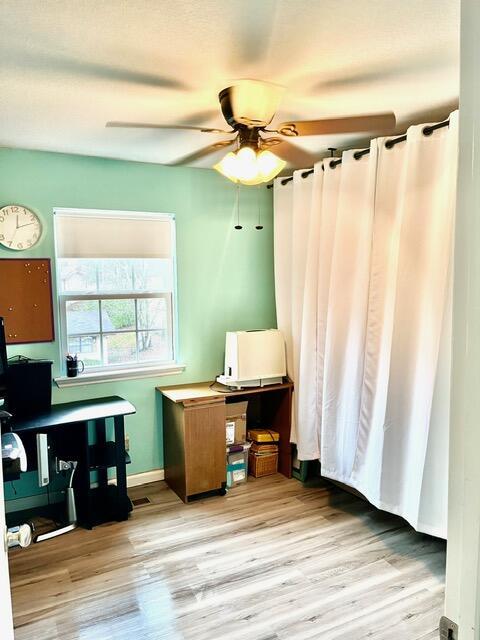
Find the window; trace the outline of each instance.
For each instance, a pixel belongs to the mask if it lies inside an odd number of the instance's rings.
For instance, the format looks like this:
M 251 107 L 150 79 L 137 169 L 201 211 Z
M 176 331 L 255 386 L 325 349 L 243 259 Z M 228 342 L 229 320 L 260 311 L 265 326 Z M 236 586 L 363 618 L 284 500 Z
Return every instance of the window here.
M 57 282 L 61 322 L 62 354 L 77 354 L 90 372 L 119 369 L 133 369 L 175 362 L 175 263 L 174 256 L 175 240 L 174 217 L 164 214 L 87 210 L 56 209 L 55 217 Z
M 68 349 L 69 353 L 75 353 L 79 354 L 90 353 L 95 350 L 94 346 L 96 342 L 96 338 L 92 336 L 79 336 L 77 337 L 71 337 L 68 342 Z

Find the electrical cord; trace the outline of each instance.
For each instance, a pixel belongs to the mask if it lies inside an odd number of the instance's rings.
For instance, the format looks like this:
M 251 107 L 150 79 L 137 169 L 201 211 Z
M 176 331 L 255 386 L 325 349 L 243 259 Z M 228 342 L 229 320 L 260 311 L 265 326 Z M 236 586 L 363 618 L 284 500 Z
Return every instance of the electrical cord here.
M 47 501 L 47 507 L 51 507 L 51 503 L 50 490 L 49 484 L 46 485 Z M 61 526 L 58 520 L 54 517 L 49 517 L 51 518 L 47 518 L 54 524 L 55 527 Z M 50 508 L 49 509 L 48 511 L 51 516 L 54 514 L 50 514 Z
M 73 479 L 76 469 L 78 465 L 78 461 L 69 461 L 64 464 L 69 465 L 71 471 L 70 478 L 67 485 L 69 489 L 73 488 Z M 65 523 L 60 521 L 53 517 L 50 518 L 56 527 L 62 527 Z M 47 483 L 46 487 L 47 497 L 47 502 L 48 506 L 51 506 L 50 493 L 49 485 Z M 66 466 L 58 471 L 64 472 L 68 471 L 67 470 Z
M 226 395 L 230 394 L 235 392 L 235 389 L 229 389 L 231 388 L 224 389 L 226 390 L 216 387 L 214 389 L 214 385 L 220 384 L 215 381 L 214 380 L 209 386 L 210 389 Z
M 69 489 L 73 488 L 73 479 L 76 469 L 78 465 L 78 461 L 69 461 L 69 463 L 71 466 L 72 471 L 71 472 L 70 480 L 68 486 Z

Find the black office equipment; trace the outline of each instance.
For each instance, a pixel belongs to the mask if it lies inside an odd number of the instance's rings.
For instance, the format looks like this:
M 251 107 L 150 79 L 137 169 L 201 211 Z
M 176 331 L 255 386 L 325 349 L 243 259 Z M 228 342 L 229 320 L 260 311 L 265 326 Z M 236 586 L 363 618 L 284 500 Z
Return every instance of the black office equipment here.
M 0 316 L 0 404 L 2 404 L 2 400 L 6 398 L 7 391 L 6 387 L 7 383 L 7 366 L 8 368 L 7 359 L 6 342 L 5 333 L 4 318 Z
M 96 525 L 113 520 L 126 520 L 132 508 L 127 493 L 126 464 L 129 459 L 125 451 L 124 416 L 136 413 L 135 407 L 129 402 L 117 396 L 107 397 L 52 405 L 49 410 L 29 417 L 19 418 L 14 416 L 10 425 L 13 432 L 20 434 L 23 439 L 38 433 L 47 433 L 55 448 L 56 456 L 65 460 L 73 460 L 78 461 L 73 483 L 75 491 L 78 524 L 88 529 Z M 114 441 L 107 441 L 106 420 L 110 418 L 114 421 Z M 88 426 L 89 421 L 95 423 L 96 443 L 90 444 Z M 110 485 L 108 481 L 108 467 L 116 467 L 116 485 Z M 92 487 L 90 473 L 93 469 L 98 472 L 98 487 Z
M 8 409 L 17 419 L 36 415 L 50 410 L 52 394 L 52 361 L 31 359 L 23 356 L 17 356 L 8 360 L 7 388 L 8 396 Z

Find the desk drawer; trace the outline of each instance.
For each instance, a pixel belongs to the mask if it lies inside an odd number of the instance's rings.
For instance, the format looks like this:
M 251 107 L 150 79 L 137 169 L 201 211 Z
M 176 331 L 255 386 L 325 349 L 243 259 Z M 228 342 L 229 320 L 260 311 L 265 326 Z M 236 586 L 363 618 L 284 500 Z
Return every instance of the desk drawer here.
M 223 401 L 193 408 L 185 407 L 185 458 L 186 480 L 186 496 L 219 489 L 226 480 L 226 470 L 225 405 Z

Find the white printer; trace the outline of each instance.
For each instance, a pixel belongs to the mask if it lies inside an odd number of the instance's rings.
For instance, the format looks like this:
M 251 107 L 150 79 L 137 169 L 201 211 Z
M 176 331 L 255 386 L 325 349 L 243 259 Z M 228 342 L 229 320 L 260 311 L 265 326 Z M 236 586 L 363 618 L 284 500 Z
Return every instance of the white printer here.
M 217 377 L 217 382 L 229 387 L 238 388 L 264 386 L 276 384 L 281 384 L 286 373 L 286 360 L 285 341 L 281 332 L 275 328 L 266 330 L 226 332 L 225 361 L 224 374 Z

